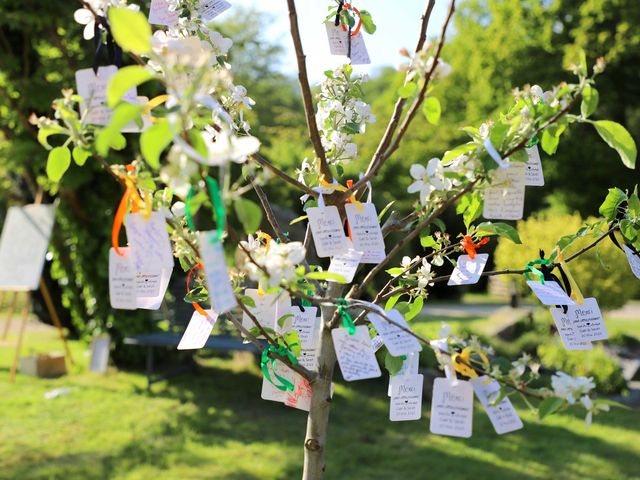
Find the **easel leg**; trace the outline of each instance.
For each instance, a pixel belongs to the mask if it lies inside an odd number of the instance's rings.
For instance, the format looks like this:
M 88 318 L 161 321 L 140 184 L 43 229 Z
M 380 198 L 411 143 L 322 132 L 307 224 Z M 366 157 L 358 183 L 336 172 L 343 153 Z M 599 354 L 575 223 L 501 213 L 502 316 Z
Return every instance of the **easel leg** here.
M 64 334 L 61 322 L 52 300 L 50 293 L 46 284 L 41 277 L 39 286 L 41 293 L 45 302 L 48 312 L 54 324 L 58 331 L 61 340 L 64 346 L 66 356 L 69 361 L 71 365 L 75 365 L 67 342 Z
M 2 340 L 6 340 L 14 314 L 15 314 L 16 306 L 18 296 L 18 292 L 13 292 L 13 295 L 10 301 L 7 313 L 6 321 L 3 332 Z
M 10 383 L 14 383 L 19 360 L 24 333 L 28 319 L 29 314 L 29 310 L 31 298 L 30 292 L 27 292 L 25 302 L 23 306 L 21 318 L 21 322 L 17 340 L 16 343 L 15 353 L 13 363 L 11 367 L 10 374 Z

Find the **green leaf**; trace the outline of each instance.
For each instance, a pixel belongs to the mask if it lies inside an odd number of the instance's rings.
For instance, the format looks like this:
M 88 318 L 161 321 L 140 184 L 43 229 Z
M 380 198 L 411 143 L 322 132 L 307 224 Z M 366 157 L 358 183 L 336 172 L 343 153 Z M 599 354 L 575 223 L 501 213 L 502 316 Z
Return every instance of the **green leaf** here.
M 588 118 L 597 108 L 599 101 L 599 94 L 597 90 L 591 86 L 587 85 L 582 92 L 581 113 L 584 118 Z
M 163 150 L 167 148 L 172 141 L 172 134 L 170 125 L 168 121 L 161 121 L 154 124 L 142 133 L 140 137 L 140 146 L 143 157 L 152 169 L 157 170 L 160 166 L 160 156 Z
M 607 120 L 600 120 L 593 123 L 597 131 L 602 138 L 609 146 L 617 151 L 621 158 L 623 163 L 627 168 L 634 169 L 637 155 L 637 148 L 635 142 L 627 130 L 621 124 Z
M 542 149 L 549 155 L 554 155 L 556 151 L 559 144 L 560 137 L 566 128 L 566 126 L 562 125 L 553 125 L 546 129 L 545 129 L 542 135 L 541 142 Z
M 110 81 L 107 90 L 107 105 L 113 107 L 118 104 L 122 97 L 131 89 L 138 86 L 143 83 L 154 78 L 154 75 L 150 71 L 139 65 L 131 65 L 119 69 Z
M 620 221 L 620 231 L 625 238 L 630 242 L 632 242 L 637 238 L 638 232 L 637 232 L 634 224 L 629 220 L 625 219 Z
M 280 329 L 284 329 L 285 323 L 287 319 L 292 318 L 296 315 L 290 313 L 288 314 L 286 314 L 277 319 L 277 323 L 280 328 Z
M 414 82 L 409 82 L 398 89 L 398 94 L 400 98 L 407 99 L 414 95 L 417 90 L 417 84 L 413 83 Z
M 298 217 L 292 220 L 289 225 L 293 225 L 301 221 L 308 219 L 308 215 L 305 215 Z
M 426 117 L 427 121 L 433 125 L 438 125 L 441 117 L 441 105 L 439 100 L 435 97 L 430 96 L 425 99 L 422 109 L 423 113 Z
M 255 300 L 251 297 L 246 295 L 244 295 L 240 297 L 240 301 L 245 305 L 252 308 L 255 308 L 256 306 Z
M 374 34 L 377 28 L 373 21 L 370 13 L 366 10 L 360 10 L 360 16 L 362 20 L 363 27 L 366 33 L 370 34 Z
M 482 212 L 483 202 L 480 192 L 475 192 L 466 195 L 462 198 L 460 203 L 456 209 L 457 214 L 463 213 L 463 220 L 466 228 L 469 229 L 471 224 L 477 219 L 479 218 Z
M 430 230 L 424 230 L 424 231 L 420 233 L 420 242 L 422 247 L 425 248 L 429 248 L 433 247 L 438 244 L 433 236 L 428 234 Z
M 628 203 L 629 213 L 632 218 L 639 219 L 640 217 L 640 199 L 635 191 L 628 199 Z
M 322 280 L 333 281 L 339 283 L 348 283 L 345 277 L 341 275 L 325 271 L 319 271 L 307 273 L 305 277 L 308 279 L 317 280 Z
M 386 270 L 386 271 L 389 275 L 394 276 L 400 275 L 400 274 L 404 272 L 405 269 L 400 267 L 395 267 L 391 268 Z
M 258 230 L 262 221 L 263 214 L 261 208 L 254 202 L 250 200 L 242 198 L 237 198 L 234 203 L 234 209 L 247 234 L 252 234 Z
M 385 310 L 389 310 L 393 308 L 401 297 L 402 295 L 403 294 L 398 294 L 393 296 L 388 299 L 385 306 Z
M 424 305 L 424 301 L 423 297 L 417 297 L 414 301 L 410 306 L 409 311 L 405 315 L 405 320 L 409 321 L 416 317 L 419 313 L 420 314 Z
M 445 153 L 442 159 L 442 163 L 446 165 L 449 162 L 457 158 L 462 155 L 468 154 L 476 149 L 476 143 L 470 142 L 465 144 L 459 145 L 455 147 L 451 150 L 446 152 Z
M 116 150 L 122 150 L 126 145 L 126 140 L 121 133 L 122 129 L 131 122 L 140 118 L 144 106 L 122 102 L 115 109 L 110 124 L 98 132 L 95 145 L 98 153 L 103 157 L 107 155 L 110 148 Z
M 392 376 L 398 373 L 402 367 L 404 361 L 403 357 L 394 357 L 387 351 L 385 355 L 384 364 L 385 362 L 385 367 L 391 376 Z
M 627 200 L 627 194 L 623 191 L 616 187 L 610 188 L 606 197 L 599 209 L 599 213 L 604 216 L 607 221 L 610 222 L 616 218 L 617 214 L 618 208 L 623 202 Z
M 122 49 L 126 52 L 132 52 L 138 55 L 148 53 L 151 49 L 151 43 L 152 31 L 146 17 L 143 13 L 125 8 L 112 8 L 108 9 L 108 15 L 111 31 L 115 40 Z
M 71 164 L 71 153 L 67 147 L 54 147 L 49 153 L 46 168 L 46 172 L 49 179 L 54 182 L 59 182 Z
M 619 408 L 627 410 L 631 410 L 632 409 L 628 406 L 619 402 L 613 400 L 607 399 L 597 399 L 592 402 L 596 405 L 608 405 L 617 408 Z
M 393 201 L 389 202 L 383 209 L 378 216 L 378 222 L 381 222 L 382 219 L 390 208 L 394 205 L 395 201 L 394 199 Z
M 500 222 L 495 223 L 489 222 L 483 222 L 477 226 L 476 233 L 479 237 L 493 236 L 495 235 L 506 238 L 517 244 L 521 244 L 522 242 L 516 229 L 508 224 Z
M 52 135 L 63 134 L 68 135 L 69 131 L 61 126 L 56 124 L 55 125 L 51 125 L 43 126 L 38 130 L 37 139 L 42 146 L 48 150 L 52 148 L 48 142 L 48 137 Z
M 79 166 L 83 166 L 91 154 L 91 152 L 79 146 L 75 146 L 72 151 L 73 161 Z
M 538 415 L 540 420 L 542 420 L 547 416 L 555 412 L 564 404 L 564 400 L 560 398 L 556 397 L 548 397 L 541 401 L 538 407 Z

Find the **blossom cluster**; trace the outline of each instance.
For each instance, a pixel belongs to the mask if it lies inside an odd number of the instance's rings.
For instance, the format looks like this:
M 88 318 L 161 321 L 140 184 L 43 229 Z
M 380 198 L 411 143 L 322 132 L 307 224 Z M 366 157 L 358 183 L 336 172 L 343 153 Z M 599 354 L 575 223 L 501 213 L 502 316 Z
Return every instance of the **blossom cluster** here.
M 260 282 L 267 288 L 274 288 L 297 280 L 297 267 L 304 259 L 306 255 L 306 250 L 301 242 L 280 243 L 273 241 L 268 237 L 265 242 L 259 240 L 259 235 L 255 237 L 250 235 L 247 240 L 240 242 L 241 246 L 240 255 L 243 259 L 238 267 L 253 281 Z

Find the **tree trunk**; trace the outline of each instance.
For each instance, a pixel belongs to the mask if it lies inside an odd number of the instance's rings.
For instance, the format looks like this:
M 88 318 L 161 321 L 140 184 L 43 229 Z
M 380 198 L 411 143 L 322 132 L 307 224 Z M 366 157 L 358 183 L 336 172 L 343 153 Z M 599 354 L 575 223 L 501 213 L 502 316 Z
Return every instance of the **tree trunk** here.
M 325 468 L 325 455 L 331 398 L 331 384 L 336 361 L 336 357 L 330 329 L 326 327 L 326 323 L 330 321 L 335 311 L 335 307 L 321 307 L 322 328 L 319 341 L 318 352 L 318 376 L 312 385 L 312 396 L 310 410 L 308 418 L 304 447 L 304 461 L 303 480 L 322 480 Z M 331 284 L 328 290 L 329 296 L 337 296 L 341 294 L 343 288 L 338 284 Z

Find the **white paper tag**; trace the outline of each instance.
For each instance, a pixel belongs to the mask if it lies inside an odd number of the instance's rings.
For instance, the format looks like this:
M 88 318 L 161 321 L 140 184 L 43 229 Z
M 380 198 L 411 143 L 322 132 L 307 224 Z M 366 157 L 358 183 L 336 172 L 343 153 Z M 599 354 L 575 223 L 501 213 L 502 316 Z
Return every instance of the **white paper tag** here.
M 356 204 L 346 204 L 345 209 L 349 224 L 353 245 L 355 250 L 360 251 L 366 254 L 370 252 L 374 253 L 373 258 L 375 260 L 385 258 L 385 246 L 381 228 L 378 219 L 378 215 L 374 203 L 363 203 L 360 207 Z M 361 263 L 380 263 L 378 262 L 372 262 L 368 256 Z
M 267 328 L 276 331 L 276 320 L 286 314 L 291 313 L 291 304 L 290 297 L 287 293 L 275 294 L 265 294 L 260 296 L 257 289 L 246 289 L 244 294 L 254 300 L 255 307 L 244 305 L 254 316 L 263 328 Z M 255 327 L 255 324 L 249 315 L 243 311 L 243 315 L 242 324 L 248 331 Z
M 79 70 L 75 73 L 78 94 L 85 100 L 79 104 L 80 108 L 80 113 L 83 118 L 84 123 L 98 125 L 105 125 L 109 124 L 113 113 L 112 109 L 106 106 L 106 96 L 107 88 L 111 78 L 118 70 L 116 66 L 110 65 L 111 66 L 98 67 L 97 76 L 91 68 Z M 135 103 L 137 94 L 135 88 L 132 88 L 123 95 L 123 100 L 133 103 Z
M 423 381 L 423 375 L 409 375 L 405 376 L 393 376 L 390 380 L 391 393 L 390 408 L 390 421 L 405 421 L 420 420 L 422 413 Z
M 470 382 L 459 380 L 455 384 L 444 378 L 437 378 L 434 380 L 430 422 L 430 431 L 435 434 L 467 438 L 471 437 L 472 433 L 473 413 L 473 388 Z
M 363 65 L 370 64 L 371 62 L 365 43 L 364 38 L 362 32 L 360 32 L 356 35 L 351 37 L 351 52 L 350 59 L 352 65 Z
M 574 305 L 575 303 L 560 286 L 556 281 L 545 281 L 544 284 L 538 281 L 528 280 L 527 284 L 542 303 L 546 305 Z
M 346 252 L 348 248 L 347 238 L 345 236 L 340 216 L 338 210 L 335 206 L 326 206 L 324 207 L 314 207 L 307 209 L 307 212 L 316 250 L 318 257 L 327 257 L 339 255 Z
M 493 399 L 497 398 L 500 391 L 500 386 L 497 381 L 486 376 L 482 376 L 470 380 L 478 400 L 483 406 L 497 434 L 501 435 L 524 428 L 523 424 L 509 398 L 505 396 L 497 405 L 491 405 Z
M 135 274 L 129 248 L 122 247 L 118 250 L 124 255 L 120 256 L 112 247 L 109 252 L 109 287 L 110 303 L 112 308 L 117 309 L 136 310 L 136 290 L 135 286 L 136 282 Z
M 303 377 L 299 374 L 294 372 L 294 392 L 288 391 L 284 401 L 285 405 L 308 412 L 310 410 L 312 393 L 312 389 L 310 383 Z
M 540 156 L 537 144 L 534 146 L 526 149 L 528 160 L 526 164 L 525 179 L 525 186 L 545 186 L 544 178 Z
M 352 282 L 358 267 L 363 256 L 363 252 L 352 249 L 348 249 L 347 251 L 332 258 L 328 271 L 340 275 L 344 277 L 347 284 Z
M 559 308 L 551 308 L 550 312 L 554 320 L 557 329 L 564 345 L 567 350 L 592 350 L 592 343 L 582 339 L 579 332 L 569 317 L 569 315 L 564 313 L 563 309 Z
M 276 387 L 263 376 L 263 381 L 262 385 L 261 398 L 266 400 L 284 403 L 288 395 L 287 390 L 281 390 Z M 287 365 L 280 361 L 273 362 L 273 368 L 279 376 L 293 383 L 294 381 L 294 376 L 295 372 L 288 367 Z M 269 362 L 269 371 L 271 378 L 274 382 L 279 383 L 272 370 L 271 369 L 271 362 Z
M 207 341 L 214 327 L 218 315 L 212 310 L 206 310 L 207 316 L 203 315 L 197 311 L 194 311 L 189 323 L 177 347 L 178 350 L 190 350 L 203 348 Z
M 207 22 L 212 20 L 219 15 L 233 6 L 228 2 L 224 0 L 200 0 L 198 6 L 198 12 L 201 17 Z
M 391 355 L 396 357 L 407 354 L 411 352 L 418 352 L 422 350 L 422 347 L 416 338 L 406 331 L 384 319 L 381 315 L 370 311 L 367 315 L 369 320 L 383 339 L 385 344 Z M 395 309 L 384 312 L 387 317 L 406 329 L 411 330 L 408 324 L 401 313 Z
M 411 352 L 406 355 L 406 358 L 403 362 L 402 366 L 398 372 L 394 375 L 390 376 L 390 379 L 388 391 L 388 396 L 392 396 L 392 390 L 391 388 L 392 384 L 391 379 L 395 377 L 417 375 L 419 367 L 419 352 Z
M 380 377 L 381 373 L 379 366 L 376 359 L 367 327 L 362 325 L 357 327 L 354 334 L 350 336 L 348 328 L 336 328 L 331 331 L 332 336 L 337 357 L 343 377 L 347 381 L 359 380 Z
M 325 22 L 330 50 L 331 55 L 342 55 L 347 56 L 349 53 L 349 31 L 343 31 L 341 26 L 335 26 L 335 22 Z M 360 32 L 356 35 L 351 37 L 351 64 L 355 65 L 371 63 L 362 32 Z
M 591 341 L 604 340 L 609 338 L 607 330 L 596 299 L 594 298 L 585 298 L 582 305 L 578 304 L 572 305 L 568 307 L 568 315 L 572 322 L 580 337 L 584 341 Z
M 171 245 L 164 217 L 160 212 L 152 212 L 150 216 L 146 219 L 143 213 L 128 213 L 125 218 L 127 236 L 136 272 L 147 273 L 156 273 L 165 268 L 173 268 L 174 264 Z
M 371 340 L 372 346 L 374 350 L 374 352 L 376 352 L 384 345 L 384 341 L 380 335 L 376 334 Z
M 230 280 L 228 268 L 226 262 L 222 243 L 216 239 L 217 235 L 217 231 L 205 231 L 203 232 L 198 232 L 198 236 L 201 259 L 206 280 L 207 289 L 211 305 L 218 315 L 229 311 L 236 307 L 237 303 L 235 295 Z
M 140 297 L 153 297 L 158 296 L 160 289 L 160 285 L 162 277 L 162 270 L 160 268 L 154 271 L 136 272 L 135 275 L 135 285 L 136 295 Z
M 170 281 L 172 269 L 163 269 L 161 272 L 158 292 L 157 295 L 151 296 L 142 296 L 138 293 L 136 300 L 136 305 L 138 309 L 157 310 L 160 308 Z
M 514 220 L 523 219 L 525 192 L 525 175 L 526 165 L 523 163 L 511 163 L 508 169 L 497 169 L 492 172 L 492 184 L 486 188 L 484 195 L 484 204 L 483 217 L 489 219 Z
M 317 314 L 317 307 L 304 307 L 304 310 L 297 306 L 291 306 L 288 312 L 294 316 L 286 319 L 282 328 L 276 323 L 275 331 L 279 333 L 289 333 L 292 329 L 298 332 L 300 344 L 302 349 L 306 349 L 315 348 L 319 333 L 318 329 L 319 325 Z M 276 305 L 283 305 L 284 301 L 289 298 L 288 295 L 283 295 L 280 301 Z
M 457 265 L 452 274 L 447 284 L 450 286 L 455 285 L 470 285 L 478 283 L 479 280 L 488 260 L 489 256 L 488 254 L 477 254 L 473 260 L 467 255 L 461 255 L 457 261 Z
M 633 274 L 640 280 L 640 255 L 635 254 L 627 245 L 623 245 L 623 248 L 626 255 Z
M 317 360 L 317 348 L 316 347 L 312 348 L 303 348 L 298 359 L 299 364 L 305 368 L 312 371 L 317 371 L 318 367 Z
M 179 22 L 179 13 L 176 11 L 169 11 L 169 6 L 166 0 L 152 0 L 151 2 L 148 20 L 150 24 L 172 26 Z

